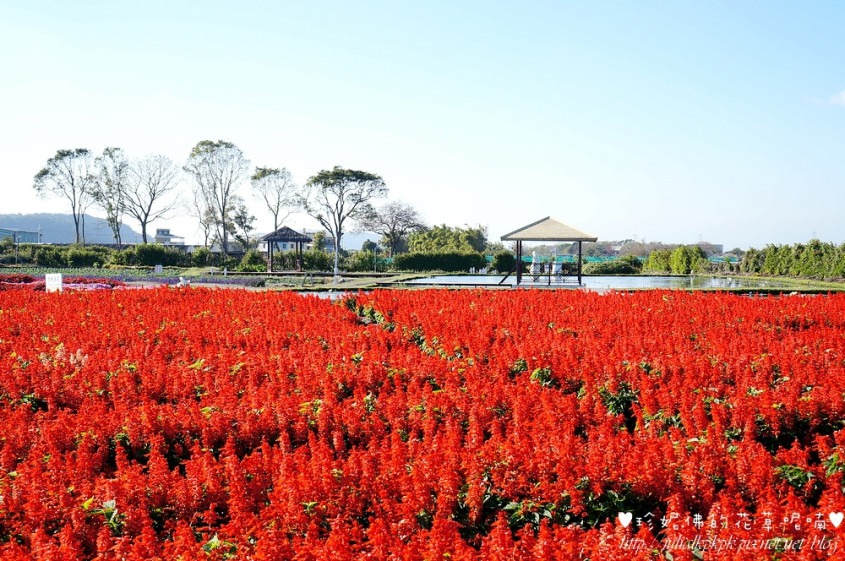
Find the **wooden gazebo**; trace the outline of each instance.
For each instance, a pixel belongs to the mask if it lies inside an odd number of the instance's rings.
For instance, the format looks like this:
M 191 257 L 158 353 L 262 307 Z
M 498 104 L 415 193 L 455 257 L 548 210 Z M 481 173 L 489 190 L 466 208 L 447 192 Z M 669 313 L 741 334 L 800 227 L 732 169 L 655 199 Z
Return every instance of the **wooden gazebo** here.
M 581 266 L 582 254 L 582 243 L 586 241 L 593 242 L 598 241 L 596 237 L 561 222 L 551 217 L 546 217 L 501 237 L 501 241 L 516 241 L 516 267 L 517 287 L 522 281 L 522 241 L 529 241 L 578 242 L 578 285 L 582 284 L 582 270 Z
M 295 248 L 296 264 L 296 270 L 301 270 L 302 262 L 303 244 L 310 243 L 312 238 L 304 234 L 298 232 L 286 226 L 283 226 L 275 231 L 262 237 L 261 240 L 267 242 L 268 260 L 268 271 L 273 271 L 273 252 L 278 243 L 293 243 Z

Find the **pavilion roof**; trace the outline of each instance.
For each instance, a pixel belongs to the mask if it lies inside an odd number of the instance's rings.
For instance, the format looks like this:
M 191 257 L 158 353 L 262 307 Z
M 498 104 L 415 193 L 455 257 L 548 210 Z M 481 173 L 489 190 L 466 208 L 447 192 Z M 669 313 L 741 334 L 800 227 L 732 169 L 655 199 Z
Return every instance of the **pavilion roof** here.
M 282 227 L 273 232 L 266 235 L 261 238 L 261 241 L 278 242 L 302 242 L 307 243 L 312 241 L 312 238 L 306 235 L 296 231 L 286 226 L 282 226 Z
M 505 235 L 501 237 L 502 241 L 514 240 L 533 241 L 588 241 L 593 242 L 597 241 L 597 237 L 561 222 L 551 217 L 546 217 Z

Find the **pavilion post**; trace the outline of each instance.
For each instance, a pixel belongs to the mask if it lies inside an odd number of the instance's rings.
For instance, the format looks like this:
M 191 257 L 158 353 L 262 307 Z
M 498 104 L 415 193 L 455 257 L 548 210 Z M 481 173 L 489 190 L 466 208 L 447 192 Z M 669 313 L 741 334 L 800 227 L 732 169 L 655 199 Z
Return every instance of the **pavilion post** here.
M 577 265 L 578 275 L 578 283 L 580 287 L 582 283 L 582 241 L 578 240 L 578 261 Z
M 267 241 L 268 249 L 268 272 L 272 272 L 273 270 L 273 247 L 275 244 L 275 242 Z
M 516 246 L 517 244 L 516 269 L 516 277 L 517 281 L 516 284 L 518 287 L 521 283 L 522 275 L 522 241 L 517 239 Z

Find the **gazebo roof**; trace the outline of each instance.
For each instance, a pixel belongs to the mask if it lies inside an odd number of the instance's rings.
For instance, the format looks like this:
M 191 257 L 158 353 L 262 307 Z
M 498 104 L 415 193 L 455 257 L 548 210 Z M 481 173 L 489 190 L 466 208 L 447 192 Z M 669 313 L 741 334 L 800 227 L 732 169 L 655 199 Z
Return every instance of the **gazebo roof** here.
M 260 241 L 279 242 L 303 242 L 307 243 L 312 241 L 312 238 L 304 234 L 298 232 L 286 226 L 283 226 L 275 231 L 262 237 Z
M 502 241 L 514 240 L 531 241 L 587 241 L 596 242 L 598 238 L 559 221 L 551 217 L 546 217 L 505 235 L 501 237 Z

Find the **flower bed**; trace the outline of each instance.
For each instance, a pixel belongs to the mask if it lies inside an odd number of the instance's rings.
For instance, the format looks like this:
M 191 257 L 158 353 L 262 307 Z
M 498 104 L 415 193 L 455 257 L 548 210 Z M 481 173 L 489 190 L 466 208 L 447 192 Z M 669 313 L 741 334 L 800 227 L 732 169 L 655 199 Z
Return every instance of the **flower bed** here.
M 47 288 L 44 280 L 30 275 L 22 274 L 0 274 L 0 291 L 17 290 L 26 290 L 44 292 Z M 69 277 L 63 277 L 62 282 L 64 288 L 80 290 L 94 290 L 111 289 L 117 287 L 125 287 L 126 284 L 118 280 L 106 278 L 93 278 L 78 276 L 73 276 Z
M 662 291 L 605 295 L 576 291 L 377 291 L 332 302 L 294 294 L 162 287 L 143 291 L 104 291 L 45 294 L 21 291 L 0 293 L 0 423 L 0 552 L 5 558 L 332 559 L 464 559 L 653 559 L 653 550 L 664 558 L 829 559 L 832 546 L 841 551 L 845 426 L 845 296 L 762 298 Z

